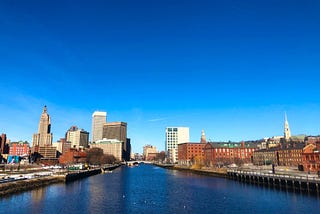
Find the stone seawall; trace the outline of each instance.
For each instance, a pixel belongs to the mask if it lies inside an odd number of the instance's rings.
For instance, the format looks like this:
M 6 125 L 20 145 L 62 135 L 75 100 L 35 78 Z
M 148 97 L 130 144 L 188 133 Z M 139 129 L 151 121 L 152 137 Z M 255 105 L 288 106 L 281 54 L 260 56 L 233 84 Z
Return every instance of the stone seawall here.
M 31 179 L 23 180 L 12 182 L 5 183 L 0 185 L 0 197 L 3 196 L 16 193 L 19 193 L 23 191 L 30 190 L 46 186 L 52 184 L 61 182 L 65 182 L 65 178 L 62 176 L 48 176 L 46 177 L 37 178 Z
M 99 174 L 104 170 L 109 171 L 113 170 L 121 166 L 121 164 L 117 164 L 117 165 L 106 166 L 106 167 L 94 169 L 86 170 L 73 171 L 63 174 L 59 175 L 47 176 L 35 178 L 9 182 L 0 184 L 0 197 L 12 194 L 30 190 L 47 186 L 51 184 L 58 183 L 72 182 L 73 181 L 91 176 Z
M 66 174 L 65 179 L 66 182 L 69 182 L 84 178 L 94 175 L 100 174 L 101 173 L 101 169 L 99 168 L 100 169 L 95 169 L 84 171 L 73 172 L 71 173 Z

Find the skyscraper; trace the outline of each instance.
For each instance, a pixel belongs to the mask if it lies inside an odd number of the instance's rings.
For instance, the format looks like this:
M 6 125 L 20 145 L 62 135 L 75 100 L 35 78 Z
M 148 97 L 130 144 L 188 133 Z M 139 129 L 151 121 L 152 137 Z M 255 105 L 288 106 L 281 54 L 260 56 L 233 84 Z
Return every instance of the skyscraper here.
M 165 149 L 170 160 L 170 161 L 174 163 L 177 162 L 178 158 L 178 144 L 183 143 L 189 142 L 189 128 L 187 127 L 167 127 L 166 130 L 166 142 Z
M 79 147 L 86 148 L 88 147 L 89 139 L 89 133 L 82 129 L 80 129 L 76 126 L 73 126 L 67 131 L 66 136 L 66 141 L 71 142 L 71 147 L 74 148 L 79 148 L 77 149 L 81 148 Z
M 285 112 L 285 116 L 284 131 L 284 139 L 287 141 L 291 138 L 291 134 L 288 121 L 287 118 L 287 116 Z
M 51 126 L 50 117 L 48 113 L 47 112 L 47 108 L 45 105 L 44 108 L 40 118 L 40 120 L 38 128 L 38 133 L 34 134 L 33 133 L 32 144 L 32 152 L 34 155 L 35 162 L 38 158 L 47 159 L 55 159 L 56 157 L 56 148 L 52 146 L 52 139 Z
M 130 140 L 131 139 L 127 139 L 127 123 L 123 122 L 107 122 L 109 123 L 105 123 L 103 127 L 103 138 L 110 139 L 116 139 L 122 142 L 123 144 L 123 159 L 127 161 L 130 160 L 131 147 Z
M 51 125 L 50 118 L 49 114 L 47 112 L 47 108 L 45 105 L 44 108 L 40 118 L 40 120 L 38 128 L 38 133 L 34 134 L 33 133 L 32 144 L 33 147 L 40 146 L 52 145 L 52 133 L 50 133 L 51 129 Z
M 123 122 L 108 122 L 103 125 L 103 138 L 110 139 L 116 139 L 123 142 L 126 142 L 127 136 L 127 123 Z
M 91 142 L 95 142 L 103 139 L 103 127 L 107 120 L 107 112 L 95 111 L 92 116 L 92 137 Z

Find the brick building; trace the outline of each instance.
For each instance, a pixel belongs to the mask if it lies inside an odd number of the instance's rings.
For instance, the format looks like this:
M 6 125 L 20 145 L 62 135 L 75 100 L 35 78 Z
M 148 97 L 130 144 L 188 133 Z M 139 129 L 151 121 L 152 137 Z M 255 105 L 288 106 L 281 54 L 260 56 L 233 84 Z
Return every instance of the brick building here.
M 59 163 L 62 164 L 68 164 L 81 163 L 85 163 L 86 161 L 87 154 L 83 150 L 74 148 L 70 148 L 69 150 L 64 152 L 59 158 Z
M 30 148 L 29 143 L 21 141 L 17 142 L 14 142 L 10 143 L 9 150 L 9 155 L 15 155 L 20 156 L 29 155 L 30 153 Z
M 292 144 L 294 145 L 290 145 L 285 148 L 280 149 L 276 152 L 278 152 L 278 165 L 281 166 L 287 166 L 298 167 L 298 165 L 302 163 L 302 158 L 303 148 L 306 146 L 303 144 Z
M 206 166 L 220 166 L 235 163 L 235 164 L 250 163 L 253 161 L 253 154 L 256 149 L 257 151 L 257 144 L 252 143 L 248 143 L 242 142 L 242 143 L 220 142 L 210 142 L 205 145 L 204 150 L 204 161 Z
M 256 165 L 267 165 L 272 164 L 279 165 L 278 162 L 278 152 L 279 148 L 272 148 L 268 149 L 264 149 L 256 150 L 253 155 L 253 164 Z
M 274 164 L 277 166 L 284 166 L 297 167 L 302 164 L 302 156 L 303 150 L 305 146 L 304 143 L 295 143 L 291 144 L 285 144 L 281 147 L 272 148 L 268 149 L 263 149 L 255 151 L 253 157 L 253 163 L 256 165 L 265 165 Z
M 320 171 L 320 152 L 319 147 L 318 147 L 314 144 L 309 144 L 303 149 L 302 158 L 302 162 L 303 170 L 305 171 L 316 172 Z
M 197 161 L 203 162 L 204 156 L 204 150 L 203 150 L 206 145 L 205 143 L 195 143 L 190 142 L 186 143 L 178 144 L 178 164 L 180 165 L 189 166 L 195 164 L 196 160 Z

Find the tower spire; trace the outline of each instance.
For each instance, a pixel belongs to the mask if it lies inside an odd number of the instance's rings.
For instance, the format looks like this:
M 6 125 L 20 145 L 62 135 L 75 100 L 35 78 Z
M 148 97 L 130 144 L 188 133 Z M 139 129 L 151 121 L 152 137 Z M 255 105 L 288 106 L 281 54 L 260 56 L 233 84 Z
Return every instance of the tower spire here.
M 45 105 L 43 109 L 43 113 L 47 113 L 47 106 Z
M 206 143 L 207 142 L 206 139 L 205 133 L 203 129 L 202 130 L 201 139 L 200 143 Z
M 287 115 L 285 111 L 285 115 L 284 130 L 284 138 L 287 142 L 291 137 L 291 134 L 288 121 L 287 119 Z

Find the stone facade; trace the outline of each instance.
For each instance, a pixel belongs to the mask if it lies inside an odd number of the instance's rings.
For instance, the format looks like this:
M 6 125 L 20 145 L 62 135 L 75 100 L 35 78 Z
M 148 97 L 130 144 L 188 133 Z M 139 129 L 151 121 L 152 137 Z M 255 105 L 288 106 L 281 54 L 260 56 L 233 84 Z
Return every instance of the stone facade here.
M 151 154 L 156 154 L 157 152 L 157 148 L 155 146 L 149 145 L 147 145 L 143 147 L 143 152 L 144 160 L 151 160 L 152 158 L 148 156 Z
M 100 148 L 102 149 L 104 154 L 106 154 L 113 155 L 116 159 L 121 161 L 123 160 L 122 153 L 123 143 L 125 142 L 122 142 L 116 139 L 103 139 L 91 144 L 90 145 L 91 148 Z

